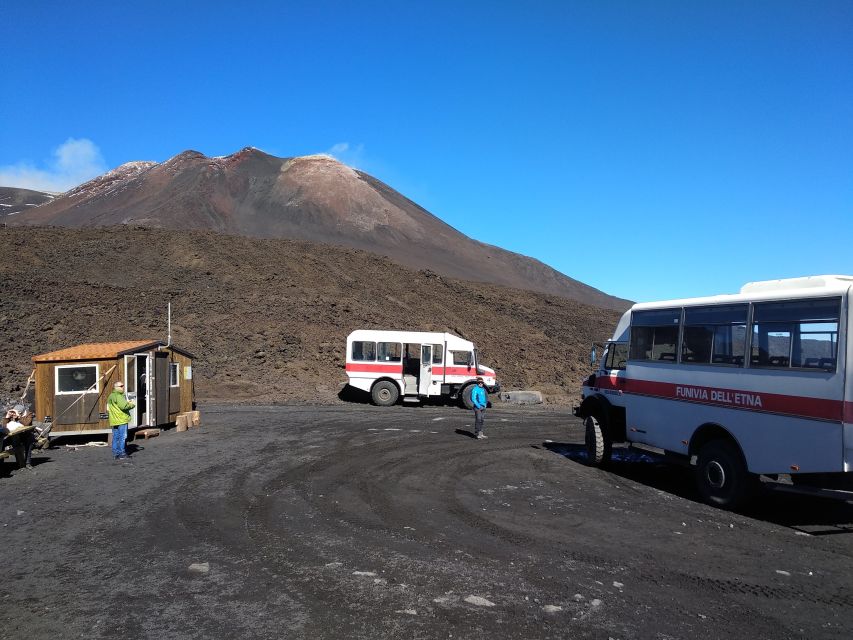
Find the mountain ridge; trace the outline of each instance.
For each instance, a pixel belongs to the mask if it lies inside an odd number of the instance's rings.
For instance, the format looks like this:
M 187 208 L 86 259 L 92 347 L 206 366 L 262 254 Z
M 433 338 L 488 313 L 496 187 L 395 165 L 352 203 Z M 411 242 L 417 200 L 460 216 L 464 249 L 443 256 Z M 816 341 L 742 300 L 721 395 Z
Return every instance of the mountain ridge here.
M 13 216 L 21 212 L 51 201 L 60 194 L 29 189 L 13 187 L 6 187 L 0 186 L 0 221 L 7 222 L 11 221 L 11 218 L 7 220 L 7 216 Z
M 195 150 L 186 150 L 161 163 L 140 161 L 124 164 L 45 203 L 16 215 L 13 224 L 83 227 L 127 224 L 178 230 L 206 230 L 262 238 L 286 238 L 351 247 L 387 256 L 395 262 L 418 269 L 429 269 L 446 276 L 527 289 L 622 311 L 631 304 L 569 277 L 538 260 L 470 238 L 380 180 L 323 155 L 279 158 L 249 146 L 229 156 L 209 157 Z

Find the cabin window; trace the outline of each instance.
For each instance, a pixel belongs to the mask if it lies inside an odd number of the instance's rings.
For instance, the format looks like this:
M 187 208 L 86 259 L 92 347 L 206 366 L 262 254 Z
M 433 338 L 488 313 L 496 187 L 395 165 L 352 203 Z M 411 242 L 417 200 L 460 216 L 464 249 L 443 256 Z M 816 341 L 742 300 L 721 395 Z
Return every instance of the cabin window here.
M 840 314 L 840 298 L 765 303 L 754 304 L 752 332 L 751 366 L 763 368 L 795 368 L 834 372 L 836 368 L 838 343 L 838 330 Z
M 375 361 L 376 357 L 376 342 L 356 341 L 352 342 L 352 350 L 351 359 L 354 361 Z
M 630 347 L 629 351 L 631 360 L 676 361 L 680 317 L 681 309 L 664 309 L 662 310 L 636 311 L 632 313 Z
M 97 364 L 86 364 L 84 365 L 58 365 L 55 369 L 55 393 L 58 395 L 64 394 L 99 393 L 99 368 Z
M 453 364 L 459 366 L 469 366 L 469 363 L 473 361 L 473 357 L 470 351 L 451 351 L 453 359 Z
M 442 364 L 443 360 L 443 345 L 439 344 L 434 344 L 432 351 L 432 364 Z
M 384 362 L 402 362 L 402 344 L 394 342 L 380 342 L 378 345 L 378 360 Z
M 748 305 L 721 305 L 705 307 L 686 307 L 682 340 L 681 362 L 691 364 L 726 364 L 743 366 L 746 340 L 746 327 L 748 316 Z
M 170 387 L 178 387 L 180 378 L 180 364 L 176 362 L 169 363 L 169 381 Z

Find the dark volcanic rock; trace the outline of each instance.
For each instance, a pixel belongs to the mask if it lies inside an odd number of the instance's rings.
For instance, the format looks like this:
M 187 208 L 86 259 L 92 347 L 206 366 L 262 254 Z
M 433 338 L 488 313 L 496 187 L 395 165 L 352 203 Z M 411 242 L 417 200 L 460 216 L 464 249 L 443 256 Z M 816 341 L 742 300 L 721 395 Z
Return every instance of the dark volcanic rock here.
M 346 335 L 355 328 L 375 328 L 450 331 L 477 342 L 485 363 L 495 367 L 505 388 L 538 388 L 552 400 L 566 402 L 575 397 L 586 374 L 590 342 L 607 339 L 619 314 L 564 298 L 494 285 L 464 281 L 408 269 L 363 251 L 289 240 L 247 238 L 207 232 L 174 233 L 166 230 L 119 227 L 102 229 L 10 228 L 0 230 L 6 248 L 0 259 L 0 286 L 4 303 L 0 316 L 0 396 L 10 395 L 27 380 L 35 354 L 90 341 L 166 338 L 166 304 L 172 301 L 174 342 L 196 354 L 195 377 L 199 399 L 244 400 L 263 402 L 335 401 L 339 383 L 346 381 L 343 365 Z
M 0 219 L 4 222 L 12 222 L 5 217 L 12 216 L 35 207 L 52 201 L 57 195 L 49 193 L 20 188 L 0 186 Z

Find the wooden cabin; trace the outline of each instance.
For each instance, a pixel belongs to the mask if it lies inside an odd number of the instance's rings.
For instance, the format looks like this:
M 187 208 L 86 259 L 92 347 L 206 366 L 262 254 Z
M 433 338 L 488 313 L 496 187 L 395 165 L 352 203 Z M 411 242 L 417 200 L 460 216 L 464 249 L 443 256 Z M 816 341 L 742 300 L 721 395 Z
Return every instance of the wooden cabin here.
M 51 436 L 110 433 L 106 403 L 116 381 L 124 381 L 127 398 L 136 403 L 128 429 L 159 426 L 175 422 L 178 414 L 193 410 L 194 394 L 192 363 L 193 354 L 165 342 L 149 340 L 84 344 L 32 357 L 35 365 L 34 413 L 37 421 L 53 422 Z

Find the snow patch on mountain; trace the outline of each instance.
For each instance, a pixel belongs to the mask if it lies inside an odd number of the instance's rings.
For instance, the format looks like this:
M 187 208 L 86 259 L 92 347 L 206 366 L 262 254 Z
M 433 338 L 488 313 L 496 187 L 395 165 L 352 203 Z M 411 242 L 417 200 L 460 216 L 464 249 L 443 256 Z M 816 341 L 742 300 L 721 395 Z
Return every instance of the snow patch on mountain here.
M 66 192 L 65 196 L 74 197 L 96 197 L 113 193 L 129 181 L 159 164 L 157 162 L 149 161 L 132 161 L 123 164 L 85 183 Z

